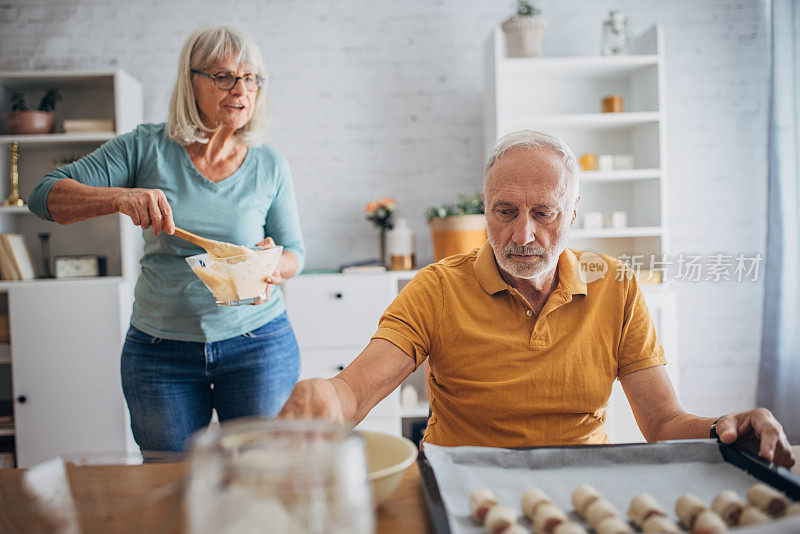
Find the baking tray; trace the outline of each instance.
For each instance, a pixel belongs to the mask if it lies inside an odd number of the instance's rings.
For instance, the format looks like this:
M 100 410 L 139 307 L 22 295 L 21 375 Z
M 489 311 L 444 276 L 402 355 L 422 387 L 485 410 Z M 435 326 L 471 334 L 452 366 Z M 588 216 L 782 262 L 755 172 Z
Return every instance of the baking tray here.
M 773 466 L 741 447 L 725 445 L 714 440 L 677 440 L 652 444 L 591 445 L 511 449 L 484 447 L 447 447 L 425 444 L 418 458 L 424 493 L 434 531 L 438 534 L 475 534 L 484 532 L 483 527 L 471 519 L 468 504 L 469 493 L 480 486 L 492 489 L 500 502 L 520 510 L 520 495 L 529 487 L 538 487 L 548 493 L 570 518 L 589 528 L 574 511 L 570 499 L 573 490 L 583 482 L 593 485 L 624 514 L 632 497 L 644 491 L 653 494 L 675 523 L 674 504 L 679 495 L 690 492 L 699 495 L 708 506 L 719 491 L 731 488 L 742 497 L 752 484 L 762 481 L 782 491 L 793 500 L 800 500 L 800 479 L 785 468 Z M 800 534 L 800 516 L 791 516 L 763 525 L 732 530 L 742 534 Z M 520 523 L 531 529 L 531 523 L 520 514 Z

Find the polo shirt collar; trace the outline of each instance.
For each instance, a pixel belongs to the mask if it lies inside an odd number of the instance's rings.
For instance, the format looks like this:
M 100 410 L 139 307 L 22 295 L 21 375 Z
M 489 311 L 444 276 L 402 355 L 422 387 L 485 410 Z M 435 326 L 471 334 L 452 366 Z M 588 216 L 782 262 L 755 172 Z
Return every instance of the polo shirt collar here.
M 567 289 L 573 295 L 581 294 L 586 296 L 587 292 L 587 287 L 586 282 L 581 279 L 579 275 L 579 259 L 572 249 L 566 248 L 559 258 L 558 264 L 559 274 L 559 285 Z
M 486 292 L 492 295 L 501 291 L 509 289 L 509 285 L 505 282 L 500 274 L 493 251 L 487 240 L 478 251 L 473 268 L 479 283 Z M 580 279 L 578 258 L 572 249 L 565 249 L 558 259 L 559 285 L 567 289 L 573 295 L 580 294 L 587 295 L 587 284 Z
M 473 267 L 478 281 L 481 286 L 488 294 L 492 295 L 509 288 L 508 284 L 504 281 L 499 272 L 493 250 L 487 240 L 478 251 L 475 262 Z

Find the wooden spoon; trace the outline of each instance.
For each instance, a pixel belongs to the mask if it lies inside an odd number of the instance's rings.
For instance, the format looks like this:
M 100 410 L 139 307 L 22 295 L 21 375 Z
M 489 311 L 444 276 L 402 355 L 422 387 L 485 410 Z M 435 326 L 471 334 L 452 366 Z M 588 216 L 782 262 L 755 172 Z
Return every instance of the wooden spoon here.
M 224 258 L 254 253 L 254 251 L 246 247 L 229 243 L 214 240 L 202 237 L 177 227 L 176 227 L 173 235 L 195 244 L 203 248 L 213 257 Z

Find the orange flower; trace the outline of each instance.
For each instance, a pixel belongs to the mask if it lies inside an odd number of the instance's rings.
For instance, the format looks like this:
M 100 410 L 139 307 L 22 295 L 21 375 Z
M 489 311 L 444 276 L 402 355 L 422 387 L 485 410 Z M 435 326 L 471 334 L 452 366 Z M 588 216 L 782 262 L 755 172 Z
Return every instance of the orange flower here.
M 378 208 L 378 206 L 377 202 L 371 202 L 366 205 L 365 209 L 365 213 L 370 213 L 374 211 Z

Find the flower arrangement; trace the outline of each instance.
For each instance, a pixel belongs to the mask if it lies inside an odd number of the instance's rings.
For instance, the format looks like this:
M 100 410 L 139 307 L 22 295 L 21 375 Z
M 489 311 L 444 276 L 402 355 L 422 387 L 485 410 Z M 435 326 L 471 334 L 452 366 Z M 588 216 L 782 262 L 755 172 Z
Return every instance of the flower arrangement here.
M 426 210 L 426 216 L 428 223 L 434 219 L 438 218 L 442 219 L 453 216 L 463 215 L 484 214 L 484 207 L 480 192 L 477 192 L 471 195 L 459 194 L 459 203 L 453 204 L 445 204 L 441 206 L 437 206 L 431 207 Z
M 393 198 L 387 197 L 368 203 L 365 208 L 366 219 L 372 222 L 383 232 L 393 229 L 393 217 L 396 206 L 396 202 Z

